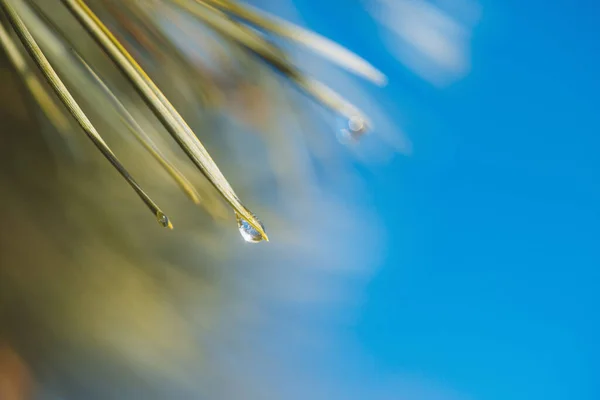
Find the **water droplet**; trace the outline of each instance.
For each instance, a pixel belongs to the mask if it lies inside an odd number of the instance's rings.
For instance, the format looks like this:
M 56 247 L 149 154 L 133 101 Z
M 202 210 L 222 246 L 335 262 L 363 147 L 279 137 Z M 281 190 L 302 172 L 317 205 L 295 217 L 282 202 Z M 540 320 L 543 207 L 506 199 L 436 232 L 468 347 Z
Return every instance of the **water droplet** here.
M 259 232 L 249 223 L 244 219 L 240 215 L 236 214 L 236 217 L 239 231 L 242 237 L 246 242 L 253 243 L 258 243 L 263 241 L 263 237 L 260 232 Z M 259 222 L 264 232 L 264 226 Z
M 369 131 L 367 121 L 363 117 L 358 115 L 354 115 L 347 119 L 344 123 L 344 127 L 340 129 L 338 134 L 338 138 L 340 142 L 349 144 L 350 143 L 358 141 L 361 137 Z
M 158 212 L 156 216 L 157 218 L 158 223 L 163 227 L 172 229 L 172 225 L 169 219 L 164 213 L 160 212 Z
M 348 121 L 348 128 L 353 137 L 357 138 L 368 132 L 367 123 L 363 117 L 359 116 L 351 116 Z

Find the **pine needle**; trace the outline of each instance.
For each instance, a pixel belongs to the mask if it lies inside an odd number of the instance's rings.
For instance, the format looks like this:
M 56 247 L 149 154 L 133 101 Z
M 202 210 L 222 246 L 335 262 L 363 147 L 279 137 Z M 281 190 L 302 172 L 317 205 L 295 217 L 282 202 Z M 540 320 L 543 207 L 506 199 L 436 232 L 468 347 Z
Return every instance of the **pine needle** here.
M 387 84 L 387 77 L 380 71 L 368 62 L 354 53 L 340 45 L 322 36 L 296 25 L 283 20 L 264 11 L 255 8 L 249 5 L 245 5 L 233 0 L 196 0 L 194 1 L 208 3 L 225 11 L 236 17 L 249 23 L 262 30 L 292 41 L 309 49 L 336 64 L 381 86 Z
M 261 236 L 265 241 L 269 240 L 261 223 L 246 207 L 242 205 L 238 197 L 209 154 L 195 134 L 160 90 L 122 45 L 86 4 L 83 0 L 62 0 L 62 2 L 96 41 L 130 81 L 160 121 L 192 161 L 207 178 L 224 199 L 231 205 L 237 215 L 239 215 L 251 225 Z
M 94 144 L 117 170 L 130 185 L 153 213 L 161 225 L 172 229 L 172 225 L 169 219 L 137 183 L 121 163 L 94 127 L 68 90 L 43 53 L 41 49 L 29 31 L 13 6 L 6 0 L 0 0 L 0 6 L 6 15 L 15 32 L 29 54 L 41 71 L 45 78 L 62 102 Z

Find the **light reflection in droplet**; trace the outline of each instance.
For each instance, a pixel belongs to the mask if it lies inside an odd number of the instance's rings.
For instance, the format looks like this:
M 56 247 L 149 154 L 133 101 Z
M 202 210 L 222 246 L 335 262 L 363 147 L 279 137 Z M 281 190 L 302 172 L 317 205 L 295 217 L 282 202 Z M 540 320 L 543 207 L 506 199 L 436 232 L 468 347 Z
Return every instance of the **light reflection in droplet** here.
M 239 231 L 242 237 L 246 242 L 253 243 L 258 243 L 264 240 L 263 236 L 257 230 L 238 214 L 236 214 L 236 217 Z M 262 228 L 264 229 L 263 223 L 260 223 Z

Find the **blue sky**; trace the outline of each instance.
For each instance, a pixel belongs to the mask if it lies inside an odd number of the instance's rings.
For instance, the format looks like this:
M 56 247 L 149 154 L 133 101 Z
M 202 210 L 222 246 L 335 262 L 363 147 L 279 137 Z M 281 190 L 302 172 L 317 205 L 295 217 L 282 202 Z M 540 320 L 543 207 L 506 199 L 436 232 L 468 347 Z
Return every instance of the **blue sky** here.
M 296 1 L 308 26 L 363 55 L 389 75 L 390 83 L 379 96 L 398 107 L 399 122 L 413 143 L 413 155 L 396 157 L 391 163 L 371 168 L 366 176 L 374 205 L 385 218 L 389 235 L 385 260 L 367 287 L 367 296 L 352 334 L 372 361 L 371 376 L 416 375 L 469 399 L 494 400 L 570 399 L 600 399 L 600 331 L 599 327 L 600 283 L 600 164 L 597 153 L 600 148 L 600 4 L 593 1 L 561 0 L 549 1 L 480 0 L 481 18 L 471 34 L 471 73 L 444 88 L 433 86 L 396 61 L 378 40 L 375 22 L 366 19 L 356 0 L 319 0 L 317 16 L 315 0 Z

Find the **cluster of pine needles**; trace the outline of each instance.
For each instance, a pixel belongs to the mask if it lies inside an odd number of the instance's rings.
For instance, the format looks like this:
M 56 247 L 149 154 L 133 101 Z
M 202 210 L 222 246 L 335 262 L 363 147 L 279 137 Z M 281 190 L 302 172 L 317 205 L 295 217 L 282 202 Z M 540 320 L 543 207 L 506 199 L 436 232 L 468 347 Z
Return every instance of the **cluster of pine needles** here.
M 371 123 L 360 110 L 326 85 L 301 71 L 274 39 L 282 40 L 305 47 L 341 66 L 377 84 L 385 84 L 385 76 L 364 60 L 338 45 L 316 34 L 235 0 L 157 0 L 116 2 L 109 0 L 60 0 L 57 4 L 62 4 L 118 69 L 182 150 L 235 213 L 242 236 L 249 242 L 268 240 L 263 224 L 242 202 L 195 133 L 162 91 L 105 21 L 94 10 L 99 7 L 128 16 L 120 19 L 126 23 L 135 20 L 145 31 L 150 43 L 163 45 L 167 42 L 158 29 L 155 15 L 177 10 L 198 21 L 226 41 L 261 60 L 321 106 L 343 117 L 347 122 L 346 131 L 356 138 L 368 131 Z M 0 42 L 8 57 L 46 117 L 59 132 L 65 129 L 71 116 L 96 147 L 133 189 L 162 226 L 172 228 L 171 220 L 132 176 L 92 123 L 42 49 L 31 25 L 39 24 L 50 30 L 69 51 L 72 59 L 81 66 L 109 100 L 129 131 L 143 146 L 194 203 L 199 203 L 199 195 L 193 185 L 156 144 L 108 84 L 101 71 L 78 50 L 71 37 L 47 15 L 47 10 L 34 0 L 0 0 L 1 17 Z M 201 86 L 210 87 L 207 78 L 198 73 L 197 77 Z

